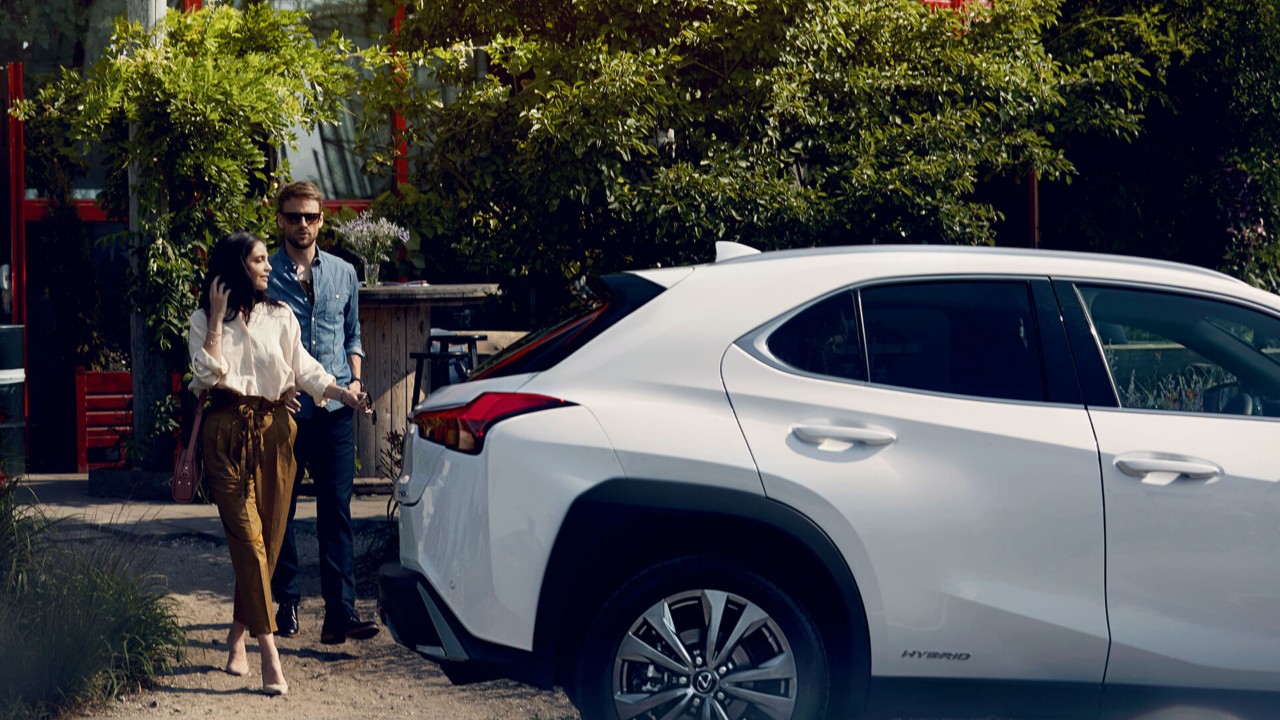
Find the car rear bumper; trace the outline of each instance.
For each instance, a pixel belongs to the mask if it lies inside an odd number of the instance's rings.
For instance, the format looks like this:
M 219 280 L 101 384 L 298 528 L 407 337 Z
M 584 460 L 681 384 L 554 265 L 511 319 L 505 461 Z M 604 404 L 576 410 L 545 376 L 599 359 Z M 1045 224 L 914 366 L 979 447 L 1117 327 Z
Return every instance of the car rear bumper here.
M 550 687 L 553 682 L 552 663 L 538 663 L 533 654 L 477 639 L 468 633 L 424 576 L 395 562 L 383 564 L 378 573 L 380 619 L 397 642 L 440 664 L 451 681 L 457 684 L 507 677 L 542 687 Z
M 397 642 L 430 659 L 441 661 L 467 661 L 471 658 L 464 648 L 443 604 L 423 576 L 396 563 L 385 563 L 379 570 L 379 613 L 382 621 Z

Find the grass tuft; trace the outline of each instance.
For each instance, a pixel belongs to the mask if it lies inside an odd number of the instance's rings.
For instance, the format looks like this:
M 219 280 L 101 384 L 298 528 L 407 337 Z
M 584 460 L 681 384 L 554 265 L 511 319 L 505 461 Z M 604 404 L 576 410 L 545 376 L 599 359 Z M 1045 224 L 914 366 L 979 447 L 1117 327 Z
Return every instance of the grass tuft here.
M 27 490 L 10 478 L 0 488 L 0 624 L 0 720 L 46 718 L 153 685 L 158 677 L 171 671 L 185 644 L 185 636 L 177 621 L 162 578 L 150 572 L 155 558 L 139 545 L 115 539 L 79 549 L 57 539 L 52 526 L 35 505 L 17 503 L 14 495 Z

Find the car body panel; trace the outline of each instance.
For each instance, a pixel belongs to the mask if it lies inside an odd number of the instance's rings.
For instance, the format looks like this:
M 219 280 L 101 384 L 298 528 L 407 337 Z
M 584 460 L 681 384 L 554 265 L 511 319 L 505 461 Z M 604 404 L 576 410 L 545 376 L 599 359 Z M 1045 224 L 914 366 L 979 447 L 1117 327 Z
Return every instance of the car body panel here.
M 1108 530 L 1108 593 L 1114 646 L 1107 674 L 1108 683 L 1265 690 L 1280 688 L 1280 463 L 1274 454 L 1280 437 L 1280 419 L 1118 410 L 1094 410 L 1092 414 L 1101 447 Z M 1118 469 L 1116 459 L 1136 456 L 1197 461 L 1221 467 L 1221 475 L 1205 479 L 1179 478 L 1165 485 L 1147 483 Z
M 597 422 L 584 407 L 568 407 L 507 419 L 493 428 L 484 454 L 472 455 L 446 450 L 440 454 L 419 503 L 401 509 L 401 562 L 426 576 L 468 632 L 477 638 L 523 650 L 532 649 L 538 595 L 528 589 L 539 585 L 559 526 L 573 499 L 598 479 L 621 476 L 621 469 Z M 556 461 L 559 456 L 570 453 L 576 459 L 571 465 Z M 418 439 L 417 445 L 431 445 Z
M 831 535 L 853 568 L 867 609 L 874 675 L 929 676 L 1101 682 L 1107 650 L 1102 502 L 1096 447 L 1085 407 L 990 401 L 805 377 L 769 366 L 735 346 L 724 357 L 724 379 L 769 495 L 811 517 Z M 896 438 L 884 446 L 838 443 L 828 448 L 799 440 L 794 428 L 816 424 L 885 430 Z M 1050 655 L 1037 650 L 1048 645 L 1057 649 Z M 928 652 L 953 656 L 930 659 Z

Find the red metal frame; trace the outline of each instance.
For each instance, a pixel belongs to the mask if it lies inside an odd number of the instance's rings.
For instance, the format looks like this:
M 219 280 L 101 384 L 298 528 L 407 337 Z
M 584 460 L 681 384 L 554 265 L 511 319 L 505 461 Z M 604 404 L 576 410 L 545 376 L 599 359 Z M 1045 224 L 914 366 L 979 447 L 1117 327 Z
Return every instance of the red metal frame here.
M 104 371 L 90 372 L 78 367 L 75 377 L 75 408 L 77 473 L 105 467 L 123 467 L 126 463 L 124 443 L 132 431 L 132 374 L 128 371 Z M 119 451 L 118 460 L 90 462 L 88 455 L 90 449 L 115 449 Z
M 105 222 L 110 220 L 107 214 L 95 201 L 81 199 L 71 201 L 80 219 L 87 222 Z M 29 221 L 41 221 L 47 216 L 50 202 L 46 199 L 23 200 L 25 218 Z
M 399 111 L 393 111 L 391 119 L 393 135 L 399 139 L 396 151 L 397 155 L 394 163 L 395 185 L 394 191 L 399 194 L 399 184 L 407 184 L 409 175 L 408 171 L 407 144 L 404 139 L 406 124 L 403 114 Z M 393 49 L 395 47 L 398 36 L 406 17 L 406 5 L 402 2 L 397 4 L 397 9 L 390 23 L 392 35 Z
M 25 152 L 23 123 L 10 115 L 8 119 L 8 143 L 10 155 L 9 171 L 11 194 L 10 200 L 11 219 L 10 235 L 11 245 L 12 299 L 12 324 L 26 325 L 25 235 L 25 167 L 24 158 Z M 23 98 L 22 63 L 13 63 L 7 66 L 8 93 L 11 103 Z
M 9 153 L 10 203 L 11 226 L 10 230 L 11 256 L 10 260 L 11 272 L 12 323 L 22 326 L 23 362 L 24 372 L 28 365 L 27 351 L 25 262 L 26 258 L 25 237 L 26 222 L 24 197 L 25 193 L 25 147 L 23 122 L 9 115 L 7 124 Z M 8 97 L 11 104 L 23 98 L 23 67 L 21 63 L 10 63 L 7 68 Z M 25 381 L 22 386 L 23 418 L 29 417 L 29 398 L 28 385 Z M 27 437 L 24 432 L 24 444 L 23 457 L 27 456 Z
M 936 9 L 942 9 L 959 10 L 971 2 L 981 2 L 990 8 L 991 0 L 920 0 L 926 5 Z

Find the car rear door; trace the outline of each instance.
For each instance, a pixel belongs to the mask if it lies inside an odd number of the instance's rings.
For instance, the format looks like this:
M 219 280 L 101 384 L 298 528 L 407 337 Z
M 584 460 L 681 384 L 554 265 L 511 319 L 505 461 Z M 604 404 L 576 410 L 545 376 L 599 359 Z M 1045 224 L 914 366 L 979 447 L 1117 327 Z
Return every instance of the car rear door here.
M 1109 379 L 1115 407 L 1096 406 L 1089 409 L 1100 446 L 1106 511 L 1108 608 L 1113 641 L 1106 684 L 1273 690 L 1280 688 L 1280 362 L 1280 319 L 1270 310 L 1222 298 L 1160 288 L 1058 282 L 1065 312 L 1089 315 L 1094 331 L 1071 336 L 1081 362 L 1103 366 L 1103 373 L 1084 375 Z
M 723 380 L 769 496 L 810 516 L 839 545 L 857 580 L 868 616 L 874 676 L 1059 680 L 1101 683 L 1107 653 L 1102 502 L 1096 444 L 1075 378 L 1052 290 L 1044 278 L 942 278 L 850 288 L 788 314 L 732 346 L 723 359 Z

